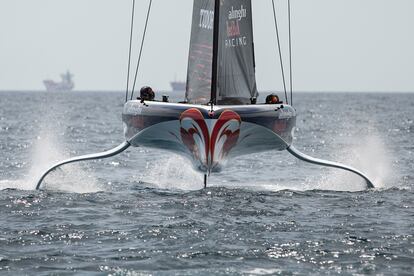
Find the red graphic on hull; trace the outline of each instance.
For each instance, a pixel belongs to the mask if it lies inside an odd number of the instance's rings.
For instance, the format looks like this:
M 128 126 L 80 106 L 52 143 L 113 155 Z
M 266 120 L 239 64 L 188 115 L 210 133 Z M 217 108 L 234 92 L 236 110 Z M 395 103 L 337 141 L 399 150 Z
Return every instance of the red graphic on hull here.
M 207 165 L 208 163 L 209 145 L 210 141 L 209 133 L 207 125 L 203 116 L 201 112 L 197 108 L 193 108 L 187 110 L 181 114 L 180 121 L 181 127 L 180 131 L 182 140 L 192 154 L 196 159 L 201 160 L 203 156 L 200 156 L 201 151 L 200 147 L 204 144 L 205 156 L 204 158 Z M 184 123 L 188 122 L 190 124 L 188 126 Z
M 231 150 L 237 143 L 240 134 L 241 118 L 236 112 L 230 110 L 226 110 L 221 113 L 218 119 L 208 119 L 212 124 L 209 128 L 205 119 L 201 112 L 196 108 L 191 108 L 182 113 L 180 119 L 181 128 L 180 131 L 182 141 L 190 151 L 195 159 L 199 160 L 206 168 L 211 169 L 217 165 L 220 161 L 228 155 Z

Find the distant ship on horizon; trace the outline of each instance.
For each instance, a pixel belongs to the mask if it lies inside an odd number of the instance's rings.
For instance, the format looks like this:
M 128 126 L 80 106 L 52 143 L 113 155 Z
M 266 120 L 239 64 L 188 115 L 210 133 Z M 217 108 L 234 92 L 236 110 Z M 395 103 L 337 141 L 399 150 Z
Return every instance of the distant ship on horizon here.
M 172 89 L 172 91 L 179 91 L 181 92 L 186 90 L 186 82 L 180 81 L 174 81 L 170 82 L 170 85 Z
M 67 73 L 61 74 L 62 81 L 60 82 L 56 82 L 52 80 L 44 80 L 43 82 L 45 86 L 47 91 L 54 92 L 65 92 L 72 91 L 74 87 L 73 76 L 69 71 L 65 72 Z

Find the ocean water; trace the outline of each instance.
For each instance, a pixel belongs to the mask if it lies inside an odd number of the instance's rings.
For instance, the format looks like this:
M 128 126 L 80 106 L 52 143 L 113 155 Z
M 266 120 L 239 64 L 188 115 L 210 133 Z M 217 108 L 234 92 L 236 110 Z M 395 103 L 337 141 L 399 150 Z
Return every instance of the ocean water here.
M 55 162 L 73 156 L 102 151 L 116 146 L 123 141 L 121 115 L 124 96 L 119 93 L 85 93 L 0 92 L 0 274 L 18 274 L 165 275 L 290 275 L 349 274 L 414 275 L 414 94 L 301 93 L 295 95 L 295 106 L 298 112 L 295 147 L 312 156 L 342 162 L 366 172 L 375 182 L 377 189 L 366 191 L 362 180 L 347 173 L 304 163 L 284 152 L 269 152 L 241 157 L 230 162 L 225 170 L 209 178 L 209 187 L 203 190 L 203 176 L 192 170 L 188 161 L 170 153 L 144 148 L 133 148 L 114 158 L 64 166 L 46 178 L 44 190 L 34 191 L 36 180 L 44 169 Z

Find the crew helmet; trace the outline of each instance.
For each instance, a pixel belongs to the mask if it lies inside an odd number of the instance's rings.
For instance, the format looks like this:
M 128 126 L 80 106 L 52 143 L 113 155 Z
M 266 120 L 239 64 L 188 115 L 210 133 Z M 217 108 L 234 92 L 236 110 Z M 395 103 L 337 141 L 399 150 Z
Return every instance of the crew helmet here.
M 147 86 L 145 86 L 140 89 L 140 98 L 143 100 L 154 100 L 155 96 L 155 94 L 151 87 Z

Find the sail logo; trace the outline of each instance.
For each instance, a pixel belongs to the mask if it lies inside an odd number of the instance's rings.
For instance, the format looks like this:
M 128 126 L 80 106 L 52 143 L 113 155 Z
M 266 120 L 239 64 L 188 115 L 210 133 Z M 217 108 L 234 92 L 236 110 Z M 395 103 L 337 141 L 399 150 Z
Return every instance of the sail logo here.
M 247 46 L 247 37 L 245 36 L 241 37 L 240 37 L 228 39 L 225 40 L 225 47 L 227 48 L 231 48 L 242 47 Z
M 200 11 L 200 16 L 199 27 L 203 29 L 212 30 L 214 25 L 214 11 L 202 9 Z
M 229 37 L 233 37 L 240 36 L 240 27 L 238 21 L 228 21 L 226 22 L 227 26 L 227 36 Z
M 239 9 L 235 9 L 232 5 L 231 9 L 228 14 L 228 19 L 226 23 L 227 34 L 227 38 L 225 41 L 225 47 L 227 48 L 231 48 L 247 46 L 247 37 L 242 35 L 240 26 L 242 18 L 247 18 L 247 9 L 245 9 L 242 4 Z
M 234 20 L 237 19 L 239 21 L 243 20 L 242 19 L 247 17 L 247 11 L 244 7 L 243 9 L 243 5 L 241 5 L 240 9 L 234 9 L 234 8 L 232 5 L 230 12 L 229 10 L 229 15 L 228 19 L 230 20 Z

